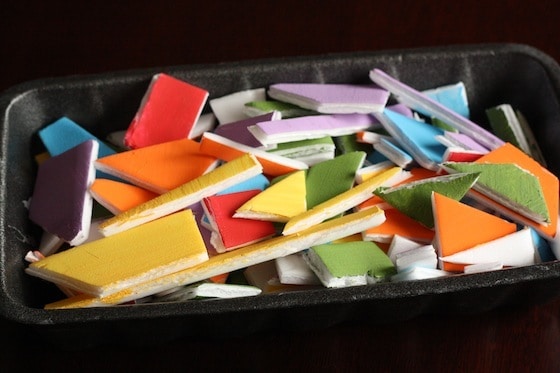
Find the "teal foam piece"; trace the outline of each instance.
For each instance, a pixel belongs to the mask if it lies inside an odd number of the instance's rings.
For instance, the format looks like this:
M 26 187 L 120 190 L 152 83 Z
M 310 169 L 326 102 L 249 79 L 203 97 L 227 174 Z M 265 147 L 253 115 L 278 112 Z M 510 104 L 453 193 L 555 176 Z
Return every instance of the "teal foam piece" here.
M 216 194 L 220 195 L 256 189 L 263 190 L 270 185 L 269 181 L 263 174 L 259 174 L 247 180 L 232 186 L 221 191 Z
M 384 114 L 388 120 L 383 123 L 389 133 L 396 139 L 406 152 L 408 152 L 420 165 L 427 169 L 436 170 L 439 168 L 439 164 L 443 161 L 443 156 L 447 148 L 437 140 L 436 136 L 441 136 L 445 133 L 441 129 L 405 116 L 390 110 L 385 110 Z
M 102 141 L 75 122 L 65 116 L 50 124 L 38 132 L 40 138 L 48 152 L 52 156 L 57 156 L 78 145 L 88 140 L 95 140 L 99 145 L 98 159 L 99 158 L 115 154 L 116 152 Z M 120 178 L 97 170 L 95 175 L 100 178 L 104 178 L 121 181 Z
M 534 228 L 530 228 L 531 235 L 537 252 L 542 262 L 546 262 L 553 261 L 560 258 L 556 258 L 547 240 L 540 236 Z
M 61 118 L 52 123 L 40 130 L 38 134 L 50 155 L 55 156 L 60 154 L 88 140 L 96 140 L 99 144 L 99 158 L 114 154 L 115 154 L 115 151 L 95 136 L 86 130 L 77 123 L 66 117 L 61 117 Z

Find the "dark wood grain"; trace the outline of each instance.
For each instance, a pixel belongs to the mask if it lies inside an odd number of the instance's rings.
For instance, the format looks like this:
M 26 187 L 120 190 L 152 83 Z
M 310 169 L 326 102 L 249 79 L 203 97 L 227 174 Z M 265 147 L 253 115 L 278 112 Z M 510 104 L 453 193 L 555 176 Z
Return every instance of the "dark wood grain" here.
M 506 42 L 529 44 L 560 60 L 559 29 L 552 1 L 530 2 L 521 0 L 484 2 L 392 1 L 222 1 L 118 1 L 102 3 L 7 0 L 0 5 L 0 91 L 24 81 L 45 77 L 93 73 L 158 66 L 210 63 L 260 58 L 471 43 Z M 466 316 L 426 316 L 399 323 L 375 325 L 342 325 L 324 330 L 262 334 L 233 339 L 183 340 L 149 346 L 116 348 L 101 346 L 92 350 L 63 352 L 50 345 L 36 350 L 33 342 L 19 339 L 17 326 L 2 321 L 0 362 L 3 371 L 55 370 L 63 365 L 81 371 L 188 370 L 300 371 L 304 370 L 345 371 L 457 371 L 468 372 L 501 371 L 560 372 L 560 299 L 555 299 L 545 304 L 522 306 Z

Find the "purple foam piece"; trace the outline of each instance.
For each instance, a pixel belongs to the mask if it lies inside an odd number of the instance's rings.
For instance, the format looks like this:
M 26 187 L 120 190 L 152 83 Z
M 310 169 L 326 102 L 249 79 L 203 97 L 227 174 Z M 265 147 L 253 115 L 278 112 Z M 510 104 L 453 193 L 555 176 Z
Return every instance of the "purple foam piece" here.
M 382 71 L 378 69 L 373 69 L 370 73 L 370 79 L 375 83 L 391 92 L 396 97 L 398 101 L 410 107 L 414 110 L 421 110 L 455 128 L 460 132 L 468 135 L 490 150 L 495 149 L 503 145 L 504 141 L 485 129 L 473 122 L 441 104 L 433 100 L 426 95 L 393 78 Z
M 48 232 L 59 237 L 72 245 L 79 245 L 87 239 L 91 220 L 93 201 L 88 189 L 95 178 L 95 170 L 93 164 L 98 155 L 99 145 L 95 140 L 88 140 L 66 151 L 43 162 L 39 167 L 34 189 L 29 208 L 29 218 Z
M 321 113 L 369 113 L 382 111 L 386 104 L 389 97 L 389 92 L 375 85 L 330 84 L 312 83 L 282 83 L 269 86 L 268 95 L 277 100 L 294 104 L 307 109 L 314 110 Z
M 218 126 L 214 131 L 216 134 L 245 145 L 257 148 L 264 146 L 247 128 L 260 122 L 278 120 L 282 118 L 279 112 L 272 112 L 250 118 Z
M 276 121 L 261 122 L 253 126 L 249 127 L 249 131 L 263 144 L 270 144 L 281 143 L 300 140 L 318 138 L 326 136 L 341 136 L 350 134 L 365 130 L 379 122 L 371 114 L 333 114 L 331 115 L 316 115 L 293 118 Z
M 390 105 L 386 107 L 387 109 L 400 114 L 407 117 L 412 118 L 413 118 L 413 111 L 407 106 L 403 104 L 393 104 L 395 105 Z
M 445 131 L 444 136 L 450 140 L 453 143 L 468 150 L 472 150 L 477 151 L 481 153 L 487 153 L 488 149 L 483 146 L 469 136 L 461 133 L 457 133 L 449 131 Z

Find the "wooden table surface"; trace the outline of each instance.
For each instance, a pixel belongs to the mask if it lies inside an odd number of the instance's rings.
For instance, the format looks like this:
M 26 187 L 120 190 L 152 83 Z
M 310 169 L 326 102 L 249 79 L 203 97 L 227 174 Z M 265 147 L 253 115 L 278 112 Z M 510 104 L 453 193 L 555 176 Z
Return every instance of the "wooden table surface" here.
M 529 44 L 560 60 L 560 34 L 552 1 L 494 1 L 489 5 L 477 1 L 449 2 L 394 0 L 390 2 L 370 1 L 203 1 L 113 1 L 114 5 L 16 0 L 7 0 L 0 6 L 0 91 L 18 83 L 39 78 L 160 66 L 210 63 L 261 58 L 472 43 L 507 42 Z M 341 371 L 463 371 L 467 372 L 507 371 L 560 372 L 560 298 L 555 298 L 543 304 L 522 306 L 473 315 L 424 316 L 403 322 L 369 326 L 349 324 L 315 331 L 270 333 L 225 339 L 180 340 L 148 346 L 115 348 L 105 346 L 72 352 L 60 351 L 54 345 L 36 349 L 34 343 L 19 338 L 18 325 L 0 322 L 0 366 L 3 371 L 57 370 L 65 366 L 80 371 L 178 370 L 296 371 L 308 370 Z

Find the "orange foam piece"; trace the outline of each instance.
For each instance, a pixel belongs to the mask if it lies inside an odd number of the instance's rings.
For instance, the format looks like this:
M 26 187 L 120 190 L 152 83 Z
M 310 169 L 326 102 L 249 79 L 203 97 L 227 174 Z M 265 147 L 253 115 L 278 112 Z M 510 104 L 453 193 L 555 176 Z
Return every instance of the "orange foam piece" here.
M 386 219 L 384 223 L 366 230 L 363 234 L 365 239 L 369 240 L 373 240 L 377 242 L 390 242 L 394 235 L 398 235 L 412 240 L 430 243 L 434 237 L 435 232 L 428 228 L 394 208 L 389 208 L 384 210 Z
M 96 162 L 96 168 L 107 173 L 118 177 L 131 183 L 156 193 L 162 194 L 198 177 L 212 169 L 217 164 L 217 158 L 201 152 L 199 142 L 185 138 L 180 140 L 176 140 L 141 148 L 127 151 L 100 158 Z
M 263 168 L 263 173 L 270 177 L 276 177 L 298 170 L 308 169 L 306 164 L 270 153 L 240 144 L 211 133 L 206 133 L 201 137 L 200 150 L 205 153 L 216 157 L 224 161 L 229 161 L 239 157 L 244 154 L 251 153 L 255 156 Z
M 436 234 L 435 239 L 435 246 L 440 257 L 448 256 L 456 253 L 510 234 L 517 230 L 516 224 L 507 221 L 503 219 L 445 196 L 438 193 L 432 193 L 432 201 Z M 459 265 L 453 265 L 449 263 L 443 263 L 441 269 L 451 271 L 462 270 L 463 266 Z
M 500 164 L 507 163 L 514 163 L 525 170 L 537 177 L 541 185 L 543 193 L 549 213 L 551 221 L 548 225 L 536 223 L 524 217 L 510 209 L 500 204 L 502 211 L 513 219 L 534 228 L 550 237 L 554 237 L 556 233 L 558 222 L 559 200 L 559 182 L 557 177 L 532 158 L 510 143 L 507 143 L 480 158 L 474 163 L 496 163 Z M 480 192 L 473 191 L 474 195 L 492 205 L 489 198 L 482 196 Z M 492 204 L 498 205 L 496 202 Z
M 229 276 L 229 273 L 225 273 L 223 274 L 222 274 L 210 277 L 209 280 L 214 283 L 218 283 L 225 284 Z
M 112 213 L 116 215 L 129 209 L 155 198 L 158 194 L 147 190 L 137 186 L 113 180 L 98 178 L 92 184 L 90 188 L 90 192 L 95 200 Z

